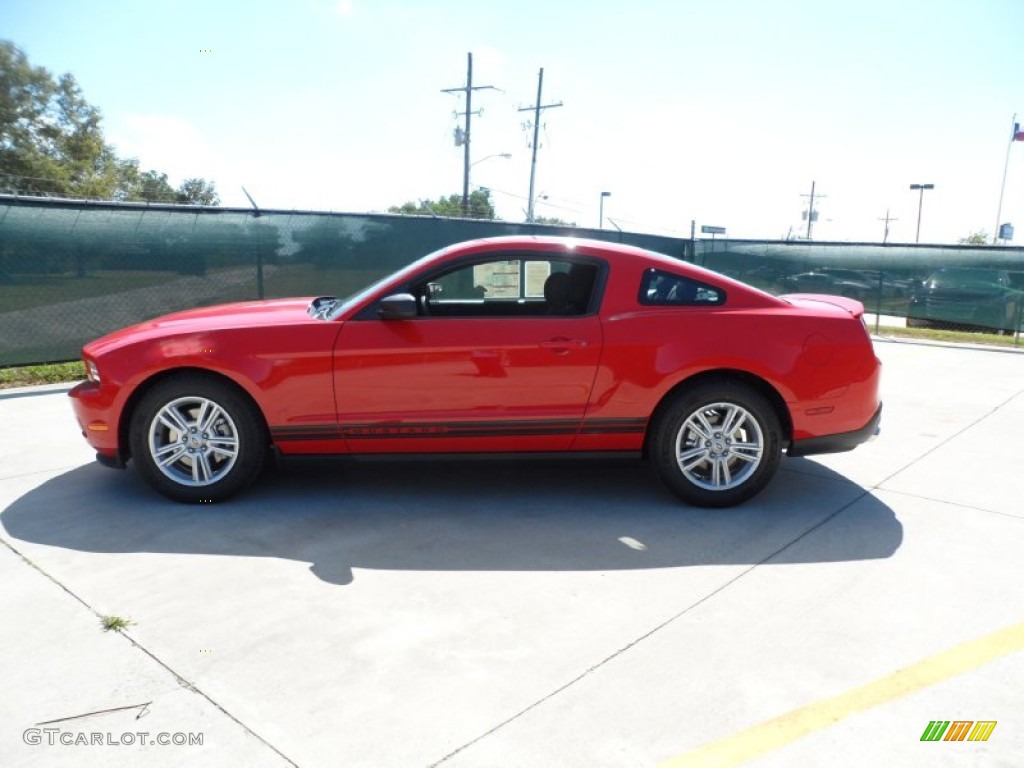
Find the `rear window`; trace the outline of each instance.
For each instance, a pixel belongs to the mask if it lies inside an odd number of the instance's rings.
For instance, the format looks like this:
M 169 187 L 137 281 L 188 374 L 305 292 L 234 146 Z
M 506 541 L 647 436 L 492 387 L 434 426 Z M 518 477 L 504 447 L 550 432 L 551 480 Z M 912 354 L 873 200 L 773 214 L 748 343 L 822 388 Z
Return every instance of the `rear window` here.
M 654 269 L 650 269 L 644 272 L 639 294 L 639 302 L 644 305 L 667 306 L 712 306 L 724 304 L 726 300 L 726 292 L 721 288 L 686 277 Z

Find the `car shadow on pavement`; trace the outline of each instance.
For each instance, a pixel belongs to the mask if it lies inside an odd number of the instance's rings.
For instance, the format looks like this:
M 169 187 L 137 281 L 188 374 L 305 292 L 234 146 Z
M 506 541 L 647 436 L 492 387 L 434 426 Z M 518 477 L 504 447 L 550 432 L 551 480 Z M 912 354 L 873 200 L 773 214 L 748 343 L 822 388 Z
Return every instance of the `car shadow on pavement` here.
M 355 569 L 471 571 L 608 570 L 658 568 L 700 565 L 853 561 L 890 557 L 902 543 L 902 527 L 892 510 L 868 491 L 821 466 L 807 467 L 807 459 L 784 459 L 783 469 L 763 493 L 740 507 L 718 511 L 689 507 L 668 494 L 646 462 L 631 460 L 516 460 L 460 461 L 441 459 L 429 461 L 301 461 L 269 474 L 247 492 L 223 504 L 183 505 L 165 500 L 146 487 L 134 471 L 117 472 L 89 464 L 55 477 L 21 496 L 0 513 L 0 522 L 11 539 L 93 553 L 164 553 L 284 558 L 311 563 L 311 571 L 326 583 L 349 584 Z

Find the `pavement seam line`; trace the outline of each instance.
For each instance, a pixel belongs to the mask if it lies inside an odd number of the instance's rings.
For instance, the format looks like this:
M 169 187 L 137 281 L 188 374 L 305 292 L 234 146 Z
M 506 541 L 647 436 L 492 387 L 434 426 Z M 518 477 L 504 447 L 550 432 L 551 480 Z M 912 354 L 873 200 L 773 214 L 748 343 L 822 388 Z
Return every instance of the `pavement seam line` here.
M 947 444 L 965 433 L 1009 405 L 1012 401 L 1024 394 L 1024 388 L 1013 394 L 1001 403 L 995 406 L 989 411 L 979 416 L 973 421 L 945 439 L 935 445 L 908 463 L 893 472 L 874 485 L 872 489 L 885 490 L 882 486 Z
M 967 641 L 839 694 L 806 704 L 777 717 L 753 725 L 664 762 L 660 768 L 734 768 L 770 752 L 779 750 L 808 735 L 833 726 L 853 714 L 861 713 L 974 670 L 1012 654 L 1024 651 L 1024 621 L 980 637 Z
M 1011 513 L 960 503 L 909 492 L 889 489 L 876 488 L 875 490 L 890 494 L 927 501 L 966 510 L 1007 517 L 1013 519 L 1024 519 L 1024 515 L 1016 515 Z
M 151 659 L 172 676 L 180 686 L 200 696 L 225 716 L 238 725 L 248 734 L 278 755 L 294 768 L 299 768 L 298 764 L 286 756 L 283 752 L 257 733 L 201 689 L 186 678 L 178 673 L 169 665 L 123 630 L 117 632 L 133 646 Z M 72 590 L 11 544 L 6 537 L 0 536 L 0 542 L 27 565 L 32 568 L 62 590 L 99 619 L 104 617 L 86 601 Z
M 869 490 L 863 488 L 861 493 L 845 504 L 805 530 L 790 541 L 759 561 L 751 565 L 707 594 L 622 647 L 551 692 L 435 761 L 429 764 L 429 768 L 435 768 L 477 743 L 497 732 L 526 714 L 567 690 L 690 612 L 728 588 L 762 565 L 766 564 L 871 494 Z
M 440 765 L 461 752 L 498 731 L 571 687 L 629 650 L 729 587 L 760 566 L 767 563 L 875 491 L 884 491 L 883 485 L 964 433 L 999 411 L 1024 393 L 1020 390 L 955 433 L 870 487 L 862 489 L 862 493 L 760 561 L 752 565 L 700 599 L 618 650 L 550 693 L 434 762 L 430 764 L 430 768 Z

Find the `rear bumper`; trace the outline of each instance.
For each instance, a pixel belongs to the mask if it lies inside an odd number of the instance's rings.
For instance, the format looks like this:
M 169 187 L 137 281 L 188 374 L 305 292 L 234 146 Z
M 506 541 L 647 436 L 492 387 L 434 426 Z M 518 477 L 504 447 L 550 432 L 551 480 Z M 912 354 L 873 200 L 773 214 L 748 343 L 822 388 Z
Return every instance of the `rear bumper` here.
M 871 419 L 860 429 L 844 433 L 804 439 L 793 441 L 787 451 L 787 455 L 791 457 L 797 457 L 818 454 L 843 452 L 851 450 L 859 445 L 872 439 L 879 434 L 882 408 L 881 403 Z
M 105 467 L 119 469 L 126 469 L 126 464 L 123 458 L 119 453 L 112 456 L 97 451 L 95 458 L 98 463 Z

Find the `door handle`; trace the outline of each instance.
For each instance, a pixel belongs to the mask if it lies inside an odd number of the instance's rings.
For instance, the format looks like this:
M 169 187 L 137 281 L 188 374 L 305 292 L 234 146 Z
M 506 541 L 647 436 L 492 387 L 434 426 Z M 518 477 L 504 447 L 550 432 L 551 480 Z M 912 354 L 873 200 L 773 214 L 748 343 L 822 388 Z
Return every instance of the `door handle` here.
M 560 351 L 567 351 L 570 349 L 577 349 L 586 348 L 587 342 L 581 339 L 555 338 L 547 341 L 543 341 L 539 343 L 540 348 Z

